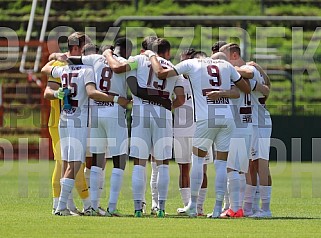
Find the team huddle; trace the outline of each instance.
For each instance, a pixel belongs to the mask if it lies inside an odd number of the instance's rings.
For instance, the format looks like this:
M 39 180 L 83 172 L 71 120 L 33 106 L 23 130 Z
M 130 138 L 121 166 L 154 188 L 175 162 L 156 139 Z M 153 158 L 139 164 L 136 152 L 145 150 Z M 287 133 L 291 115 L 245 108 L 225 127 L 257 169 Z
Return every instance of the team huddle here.
M 269 169 L 269 152 L 272 124 L 269 113 L 264 106 L 270 91 L 270 80 L 262 68 L 254 62 L 245 62 L 241 57 L 240 47 L 236 44 L 219 41 L 213 45 L 211 57 L 207 57 L 206 53 L 189 48 L 181 53 L 181 62 L 174 66 L 169 60 L 171 47 L 167 39 L 150 36 L 144 38 L 140 55 L 132 56 L 132 42 L 126 38 L 118 38 L 112 46 L 96 47 L 86 34 L 75 32 L 68 37 L 68 53 L 52 53 L 49 61 L 42 69 L 49 77 L 44 97 L 51 101 L 51 112 L 48 126 L 52 139 L 54 156 L 56 163 L 52 178 L 53 200 L 53 214 L 64 216 L 72 215 L 103 216 L 123 216 L 117 208 L 117 203 L 128 158 L 134 163 L 132 174 L 132 188 L 134 207 L 134 217 L 142 217 L 146 210 L 146 162 L 151 160 L 152 170 L 150 183 L 152 195 L 151 214 L 161 218 L 166 216 L 165 212 L 170 177 L 169 172 L 169 162 L 174 157 L 180 168 L 179 189 L 184 207 L 176 209 L 178 214 L 185 214 L 191 217 L 204 216 L 203 206 L 207 191 L 207 165 L 214 162 L 216 172 L 215 177 L 215 189 L 216 199 L 212 213 L 206 215 L 210 218 L 235 218 L 242 217 L 265 218 L 271 217 L 270 205 L 272 180 Z M 108 206 L 105 211 L 99 202 L 104 187 L 106 158 L 113 158 L 113 168 L 110 180 L 110 188 Z M 75 206 L 72 195 L 72 187 L 76 188 L 83 202 L 83 209 L 81 213 Z M 130 104 L 132 108 L 130 137 L 127 128 L 126 109 Z M 132 102 L 126 98 L 128 87 L 132 95 Z

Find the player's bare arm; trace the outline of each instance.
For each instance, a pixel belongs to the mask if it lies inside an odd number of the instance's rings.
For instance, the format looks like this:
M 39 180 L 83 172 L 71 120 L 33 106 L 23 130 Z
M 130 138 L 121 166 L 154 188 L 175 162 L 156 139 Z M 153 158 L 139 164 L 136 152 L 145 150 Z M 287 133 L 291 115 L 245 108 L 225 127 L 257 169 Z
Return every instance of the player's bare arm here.
M 176 96 L 176 97 L 173 102 L 172 107 L 175 108 L 182 106 L 185 102 L 185 95 L 184 88 L 182 87 L 175 87 L 174 92 Z
M 64 97 L 64 93 L 61 89 L 59 84 L 55 82 L 50 82 L 50 80 L 47 84 L 47 85 L 44 92 L 44 98 L 48 100 L 62 99 Z M 50 61 L 41 69 L 41 72 L 46 74 L 50 76 L 52 69 L 55 67 L 51 65 L 56 61 L 54 60 Z
M 131 101 L 127 99 L 119 96 L 112 96 L 104 93 L 97 90 L 95 85 L 94 83 L 90 83 L 86 85 L 86 90 L 88 97 L 94 100 L 98 101 L 102 101 L 113 102 L 117 103 L 123 107 L 126 108 L 127 104 Z
M 53 60 L 57 60 L 60 61 L 65 62 L 67 58 L 67 54 L 69 53 L 52 53 L 48 58 L 49 61 Z
M 114 72 L 118 74 L 121 73 L 127 72 L 131 70 L 132 70 L 132 68 L 128 62 L 120 62 L 116 60 L 113 56 L 113 51 L 109 49 L 107 49 L 103 54 L 106 58 L 109 66 L 113 71 Z
M 253 90 L 256 91 L 260 92 L 266 97 L 268 97 L 270 92 L 270 88 L 266 85 L 256 82 L 256 84 Z
M 220 98 L 239 98 L 240 96 L 240 94 L 238 88 L 234 86 L 232 86 L 230 90 L 223 90 L 208 92 L 206 95 L 209 99 L 214 100 L 216 100 Z
M 49 75 L 50 75 L 52 70 L 54 67 L 55 66 L 52 66 L 55 61 L 56 60 L 52 60 L 48 62 L 47 63 L 44 67 L 43 65 L 43 69 L 42 67 L 41 72 L 46 74 Z
M 245 68 L 241 68 L 237 66 L 235 66 L 235 68 L 240 75 L 244 78 L 249 79 L 254 77 L 254 74 L 252 70 Z
M 83 65 L 82 58 L 82 56 L 72 56 L 68 57 L 68 63 L 71 64 L 79 65 Z
M 269 87 L 270 89 L 271 85 L 271 82 L 269 77 L 260 65 L 253 61 L 248 62 L 247 64 L 255 67 L 260 73 L 263 77 L 265 82 L 265 85 Z
M 69 54 L 67 53 L 53 53 L 49 56 L 49 60 L 55 60 L 68 63 L 69 64 L 77 64 L 82 65 L 82 57 L 80 56 L 69 56 Z
M 251 92 L 251 88 L 248 80 L 241 78 L 239 81 L 235 82 L 235 85 L 243 92 L 247 94 L 249 94 Z
M 60 90 L 60 85 L 58 83 L 54 82 L 48 82 L 44 92 L 44 98 L 48 100 L 53 100 L 63 98 L 64 93 Z
M 165 109 L 171 110 L 172 104 L 171 100 L 167 98 L 163 98 L 158 95 L 154 95 L 150 93 L 149 94 L 148 88 L 144 88 L 140 87 L 137 81 L 137 78 L 133 76 L 131 76 L 126 79 L 127 83 L 127 84 L 133 95 L 134 95 L 142 99 L 151 101 L 158 104 L 162 105 L 162 107 L 167 108 Z
M 149 59 L 152 65 L 153 70 L 159 79 L 165 79 L 169 77 L 177 76 L 178 75 L 176 71 L 172 68 L 166 69 L 163 68 L 159 62 L 156 57 L 156 55 L 153 51 L 149 50 L 147 50 L 142 54 L 146 54 L 145 55 L 150 58 Z
M 55 60 L 57 60 L 58 55 L 63 54 L 61 53 L 51 53 L 48 58 L 48 61 Z

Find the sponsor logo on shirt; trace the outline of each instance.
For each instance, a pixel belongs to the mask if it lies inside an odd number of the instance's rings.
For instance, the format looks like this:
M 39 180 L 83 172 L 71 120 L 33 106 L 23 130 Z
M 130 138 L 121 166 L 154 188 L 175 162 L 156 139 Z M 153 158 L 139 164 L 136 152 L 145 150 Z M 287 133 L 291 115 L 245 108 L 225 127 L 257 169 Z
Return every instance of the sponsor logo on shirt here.
M 114 107 L 114 102 L 99 101 L 94 101 L 97 106 L 101 106 Z

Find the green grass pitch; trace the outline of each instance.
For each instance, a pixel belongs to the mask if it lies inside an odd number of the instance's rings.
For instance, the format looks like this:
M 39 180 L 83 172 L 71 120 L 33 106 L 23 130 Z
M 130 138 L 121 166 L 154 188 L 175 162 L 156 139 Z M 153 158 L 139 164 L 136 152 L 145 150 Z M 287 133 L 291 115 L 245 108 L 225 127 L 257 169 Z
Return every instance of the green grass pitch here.
M 192 219 L 180 217 L 175 214 L 177 208 L 182 206 L 178 187 L 178 169 L 175 163 L 170 164 L 171 177 L 167 208 L 169 216 L 164 219 L 159 219 L 149 216 L 140 219 L 132 217 L 133 211 L 133 206 L 131 190 L 131 182 L 132 162 L 128 163 L 118 206 L 120 210 L 129 216 L 121 218 L 93 217 L 59 217 L 51 215 L 51 175 L 53 168 L 53 162 L 23 161 L 18 162 L 0 161 L 0 183 L 1 187 L 0 198 L 0 237 L 127 237 L 258 237 L 321 237 L 321 164 L 313 163 L 292 164 L 288 163 L 271 163 L 271 168 L 273 181 L 272 204 L 273 219 L 253 219 L 247 218 L 237 219 L 215 220 L 202 218 Z M 214 166 L 210 165 L 208 169 L 209 177 L 208 195 L 205 204 L 205 212 L 211 212 L 214 201 Z M 107 164 L 106 188 L 107 194 L 109 190 L 109 178 L 112 164 L 109 160 Z M 147 209 L 150 210 L 150 191 L 148 183 L 146 196 L 148 203 Z M 102 200 L 102 204 L 106 207 L 108 197 L 106 194 Z M 81 202 L 75 194 L 77 206 L 81 207 Z

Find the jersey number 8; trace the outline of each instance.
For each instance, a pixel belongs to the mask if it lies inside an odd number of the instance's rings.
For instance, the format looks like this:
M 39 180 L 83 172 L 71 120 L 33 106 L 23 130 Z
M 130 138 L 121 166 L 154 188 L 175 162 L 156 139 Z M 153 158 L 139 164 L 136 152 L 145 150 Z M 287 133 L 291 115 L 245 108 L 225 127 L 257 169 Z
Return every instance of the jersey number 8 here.
M 113 74 L 113 71 L 108 67 L 104 67 L 101 74 L 101 80 L 100 78 L 99 86 L 100 90 L 107 93 L 110 89 L 111 85 L 111 78 Z

